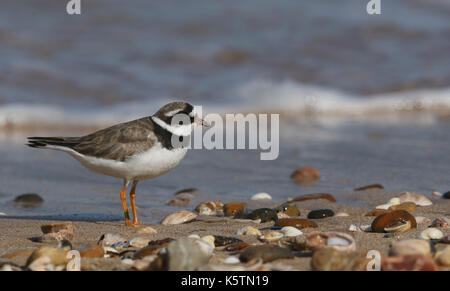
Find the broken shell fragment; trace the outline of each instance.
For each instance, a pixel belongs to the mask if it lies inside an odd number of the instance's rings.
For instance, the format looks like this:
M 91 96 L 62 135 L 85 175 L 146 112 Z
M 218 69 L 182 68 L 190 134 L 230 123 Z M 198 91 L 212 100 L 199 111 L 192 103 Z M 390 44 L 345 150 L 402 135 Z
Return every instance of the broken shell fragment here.
M 397 205 L 393 205 L 388 208 L 388 210 L 392 211 L 393 210 L 402 210 L 411 211 L 415 211 L 417 208 L 416 204 L 413 202 L 405 202 Z
M 398 198 L 400 201 L 400 203 L 411 202 L 415 203 L 418 206 L 428 206 L 432 205 L 432 202 L 426 197 L 424 195 L 410 192 L 402 192 L 398 197 Z
M 283 233 L 275 231 L 272 231 L 264 235 L 258 236 L 258 238 L 260 241 L 269 242 L 274 242 L 279 240 L 284 237 Z
M 283 227 L 287 226 L 291 226 L 301 230 L 301 229 L 308 228 L 314 228 L 318 227 L 316 223 L 313 221 L 306 219 L 288 218 L 284 218 L 286 219 L 279 219 L 277 223 L 276 222 L 276 226 Z
M 312 251 L 316 251 L 322 249 L 333 249 L 337 251 L 344 252 L 352 252 L 356 251 L 356 243 L 354 238 L 350 235 L 345 233 L 335 232 L 312 232 L 306 236 L 306 247 Z
M 444 236 L 443 232 L 436 228 L 432 227 L 424 230 L 419 234 L 419 238 L 421 239 L 428 240 L 439 240 L 443 238 Z
M 380 215 L 376 217 L 372 223 L 371 227 L 372 231 L 380 233 L 387 232 L 404 232 L 412 228 L 416 228 L 417 224 L 415 218 L 408 212 L 404 210 L 397 210 L 385 213 Z
M 298 229 L 298 228 L 290 226 L 286 226 L 282 228 L 281 231 L 286 237 L 295 237 L 304 233 Z
M 267 193 L 258 193 L 254 195 L 251 198 L 251 200 L 270 200 L 273 198 Z
M 120 243 L 124 243 L 128 241 L 125 238 L 119 234 L 110 233 L 106 233 L 101 236 L 98 241 L 97 244 L 103 247 L 111 247 Z
M 437 218 L 433 221 L 431 226 L 433 227 L 442 228 L 449 228 L 450 223 L 450 219 L 449 219 L 445 217 L 440 217 L 438 218 Z
M 376 209 L 382 209 L 386 210 L 390 208 L 391 206 L 398 205 L 401 203 L 399 198 L 395 197 L 395 198 L 390 199 L 388 203 L 376 206 Z
M 209 202 L 204 202 L 199 205 L 195 208 L 195 211 L 200 215 L 204 215 L 208 216 L 215 215 L 223 215 L 223 203 L 219 202 L 215 202 L 207 201 Z
M 261 235 L 261 232 L 256 228 L 249 226 L 247 226 L 240 229 L 235 233 L 238 235 Z
M 334 216 L 334 212 L 330 209 L 317 209 L 310 211 L 307 216 L 308 219 L 320 219 Z
M 185 223 L 194 220 L 197 216 L 197 215 L 191 212 L 185 210 L 181 210 L 183 211 L 176 212 L 169 215 L 162 220 L 161 224 L 166 225 L 172 225 Z

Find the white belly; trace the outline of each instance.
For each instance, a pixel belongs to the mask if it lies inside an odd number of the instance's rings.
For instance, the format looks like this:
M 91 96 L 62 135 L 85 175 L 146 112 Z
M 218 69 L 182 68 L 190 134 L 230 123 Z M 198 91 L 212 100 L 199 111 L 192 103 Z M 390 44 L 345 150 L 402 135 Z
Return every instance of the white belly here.
M 177 165 L 184 157 L 188 149 L 178 149 L 168 150 L 164 148 L 159 144 L 155 144 L 151 149 L 136 156 L 130 158 L 122 162 L 113 161 L 113 160 L 84 156 L 74 151 L 69 152 L 73 157 L 79 161 L 82 165 L 95 172 L 119 178 L 131 180 L 144 180 L 154 178 L 166 173 Z

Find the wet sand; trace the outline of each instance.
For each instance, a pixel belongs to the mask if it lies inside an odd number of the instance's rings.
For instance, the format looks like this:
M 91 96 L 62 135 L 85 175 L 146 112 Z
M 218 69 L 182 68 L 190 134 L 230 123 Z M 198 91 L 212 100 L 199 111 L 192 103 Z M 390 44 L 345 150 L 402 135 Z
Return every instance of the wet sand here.
M 318 225 L 317 229 L 304 230 L 304 233 L 315 231 L 335 231 L 351 233 L 356 240 L 357 252 L 365 252 L 369 250 L 377 250 L 386 256 L 390 245 L 394 241 L 414 238 L 430 224 L 419 224 L 418 228 L 402 233 L 397 233 L 392 237 L 386 237 L 383 233 L 351 232 L 347 231 L 352 223 L 358 226 L 372 223 L 374 217 L 367 217 L 363 215 L 378 205 L 384 203 L 390 198 L 394 197 L 395 193 L 377 190 L 367 190 L 369 191 L 354 192 L 352 196 L 355 200 L 369 201 L 372 207 L 365 207 L 352 206 L 320 200 L 295 202 L 301 213 L 303 219 L 311 209 L 326 208 L 333 209 L 335 213 L 342 212 L 348 213 L 349 217 L 333 217 L 314 220 Z M 0 262 L 10 262 L 23 266 L 29 253 L 10 259 L 3 257 L 16 251 L 36 249 L 47 244 L 32 242 L 29 238 L 41 235 L 40 226 L 44 224 L 60 222 L 60 220 L 49 220 L 30 218 L 13 218 L 2 216 L 0 220 L 1 233 L 0 238 Z M 207 235 L 220 235 L 237 237 L 250 244 L 262 244 L 253 236 L 236 235 L 236 231 L 244 226 L 249 225 L 262 229 L 262 234 L 267 233 L 274 223 L 272 222 L 257 224 L 250 222 L 246 223 L 234 221 L 208 223 L 199 221 L 178 225 L 145 224 L 157 230 L 157 234 L 145 235 L 155 240 L 167 238 L 180 238 L 193 234 L 197 234 L 201 237 Z M 129 239 L 144 235 L 136 233 L 140 228 L 130 228 L 123 225 L 123 221 L 99 221 L 95 222 L 83 221 L 73 221 L 74 231 L 73 247 L 78 248 L 96 243 L 103 233 L 118 233 Z M 450 201 L 442 199 L 432 199 L 434 205 L 419 208 L 411 213 L 415 216 L 423 216 L 432 220 L 440 216 L 450 217 Z M 311 252 L 296 252 L 296 257 L 292 259 L 283 259 L 272 262 L 271 266 L 276 269 L 278 264 L 280 269 L 305 270 L 310 270 Z M 121 263 L 119 258 L 110 258 L 106 259 L 82 259 L 82 269 L 89 270 L 127 270 L 131 267 Z M 216 250 L 209 264 L 219 264 L 227 257 L 233 253 Z M 274 207 L 279 203 L 255 201 L 241 201 L 246 203 L 250 209 L 262 207 Z M 193 211 L 195 205 L 181 208 Z M 450 229 L 442 229 L 445 235 L 450 235 Z M 446 245 L 438 244 L 436 250 L 440 250 Z

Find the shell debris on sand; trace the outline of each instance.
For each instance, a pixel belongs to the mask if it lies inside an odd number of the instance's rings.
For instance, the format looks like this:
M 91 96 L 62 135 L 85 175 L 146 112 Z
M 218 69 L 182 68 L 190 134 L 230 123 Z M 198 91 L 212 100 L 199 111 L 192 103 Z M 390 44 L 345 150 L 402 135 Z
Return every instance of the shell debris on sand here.
M 322 249 L 333 249 L 337 251 L 344 252 L 352 252 L 356 251 L 356 242 L 354 238 L 350 235 L 345 233 L 335 232 L 313 232 L 306 235 L 306 248 L 310 250 L 315 251 Z
M 261 233 L 258 229 L 251 226 L 247 226 L 242 228 L 238 230 L 237 230 L 236 234 L 239 235 L 261 235 Z
M 429 242 L 424 240 L 418 239 L 408 239 L 410 240 L 397 241 L 393 243 L 389 251 L 389 256 L 394 256 L 415 255 L 420 255 L 431 256 L 431 247 Z
M 251 200 L 272 200 L 272 197 L 267 193 L 256 193 L 258 194 L 254 194 L 251 198 Z
M 424 230 L 419 234 L 419 238 L 421 239 L 428 240 L 438 240 L 443 238 L 444 236 L 443 232 L 437 228 L 431 227 Z
M 219 202 L 217 202 L 208 201 L 200 204 L 195 208 L 195 210 L 199 215 L 214 216 L 219 216 L 223 215 L 223 207 L 224 207 L 223 203 Z

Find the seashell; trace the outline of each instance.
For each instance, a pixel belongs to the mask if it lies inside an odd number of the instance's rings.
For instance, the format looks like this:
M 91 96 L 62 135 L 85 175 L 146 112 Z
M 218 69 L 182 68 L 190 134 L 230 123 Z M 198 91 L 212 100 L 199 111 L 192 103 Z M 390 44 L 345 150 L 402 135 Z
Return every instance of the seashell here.
M 212 215 L 223 215 L 223 203 L 219 202 L 214 202 L 208 201 L 210 202 L 204 202 L 199 205 L 195 208 L 195 211 L 201 215 L 211 216 Z
M 438 218 L 437 218 L 433 221 L 431 226 L 433 227 L 442 228 L 449 228 L 450 223 L 450 219 L 449 219 L 445 217 L 440 217 Z
M 393 205 L 388 208 L 389 211 L 398 210 L 415 211 L 417 208 L 416 204 L 413 202 L 405 202 L 397 205 Z
M 261 232 L 256 228 L 249 226 L 247 226 L 240 229 L 235 233 L 238 235 L 261 235 Z
M 418 206 L 428 206 L 432 205 L 432 202 L 426 197 L 424 195 L 410 192 L 404 192 L 397 196 L 400 199 L 400 203 L 411 202 L 415 203 Z
M 400 204 L 401 203 L 399 198 L 395 197 L 395 198 L 390 199 L 388 203 L 386 204 L 384 204 L 376 206 L 376 209 L 382 209 L 386 210 L 390 208 L 391 206 Z
M 243 203 L 228 203 L 224 205 L 224 212 L 225 216 L 233 216 L 240 212 L 244 212 L 245 210 L 245 204 Z
M 201 240 L 205 241 L 207 243 L 214 249 L 215 247 L 215 237 L 211 235 L 208 235 L 201 238 Z
M 422 255 L 429 256 L 431 253 L 431 248 L 429 242 L 423 240 L 417 239 L 410 239 L 408 240 L 398 241 L 393 243 L 391 247 L 389 252 L 389 256 L 394 256 L 415 255 Z
M 173 225 L 185 223 L 194 220 L 197 216 L 197 215 L 191 212 L 185 210 L 181 210 L 183 211 L 176 212 L 169 215 L 162 220 L 161 224 L 166 225 Z
M 122 242 L 127 242 L 127 241 L 124 237 L 119 234 L 109 233 L 104 233 L 99 239 L 97 243 L 99 245 L 103 247 L 112 247 L 112 246 Z
M 280 227 L 291 226 L 301 230 L 301 229 L 308 228 L 314 228 L 318 227 L 316 223 L 313 221 L 307 219 L 287 218 L 285 219 L 279 219 L 277 223 L 275 225 Z
M 330 209 L 317 209 L 309 212 L 307 216 L 308 219 L 320 219 L 334 216 L 334 212 Z
M 437 252 L 436 257 L 436 261 L 439 265 L 444 266 L 450 266 L 450 246 L 447 246 L 444 250 Z
M 320 177 L 320 174 L 318 170 L 314 168 L 310 167 L 302 167 L 293 172 L 290 177 L 298 184 L 304 186 L 309 186 L 313 184 L 318 181 L 319 181 Z
M 336 214 L 335 213 L 334 217 L 348 217 L 351 216 L 347 213 L 343 212 L 340 212 Z
M 364 215 L 367 216 L 378 216 L 380 215 L 389 212 L 385 209 L 378 209 L 371 211 Z
M 380 184 L 372 184 L 370 185 L 369 185 L 361 187 L 354 189 L 354 191 L 363 191 L 376 189 L 381 190 L 385 188 Z
M 262 259 L 264 263 L 279 259 L 289 259 L 294 257 L 294 254 L 288 249 L 277 246 L 269 245 L 259 245 L 257 246 L 252 246 L 246 249 L 241 253 L 239 258 L 241 262 L 249 262 L 256 259 Z
M 285 214 L 289 217 L 290 216 L 300 216 L 300 212 L 295 204 L 291 203 L 285 203 L 275 208 L 279 215 L 281 213 Z M 279 216 L 277 216 L 280 218 L 283 218 Z
M 370 225 L 362 225 L 359 227 L 362 231 L 367 232 L 371 232 L 372 230 L 372 226 Z
M 344 252 L 352 252 L 356 251 L 356 243 L 353 237 L 345 233 L 333 232 L 312 232 L 306 236 L 306 247 L 312 251 L 316 251 L 322 249 L 333 249 L 337 251 Z
M 41 229 L 44 235 L 40 237 L 36 237 L 30 239 L 33 241 L 38 242 L 42 242 L 61 241 L 66 240 L 70 241 L 73 239 L 73 235 L 74 229 L 72 222 L 66 222 L 64 223 L 51 224 L 43 225 L 42 224 Z
M 155 229 L 149 226 L 145 226 L 147 227 L 143 227 L 139 229 L 138 229 L 137 233 L 142 234 L 155 234 L 158 232 Z
M 251 200 L 270 200 L 273 198 L 267 193 L 258 193 L 254 195 L 251 198 Z
M 17 208 L 17 206 L 25 208 L 31 208 L 39 206 L 44 202 L 43 198 L 38 195 L 39 194 L 33 193 L 25 193 L 27 194 L 22 194 L 18 196 L 14 199 L 14 204 Z
M 383 257 L 381 261 L 381 269 L 384 271 L 437 271 L 438 268 L 433 259 L 427 256 L 421 255 L 403 255 L 405 256 L 387 257 Z
M 170 271 L 193 271 L 198 269 L 198 268 L 207 264 L 213 254 L 214 250 L 209 244 L 204 241 L 200 239 L 182 238 L 170 242 L 167 247 L 167 266 L 164 268 Z
M 132 247 L 138 248 L 142 248 L 148 245 L 151 240 L 152 242 L 152 239 L 147 237 L 136 237 L 129 242 Z
M 191 199 L 185 197 L 185 195 L 179 195 L 182 197 L 177 197 L 173 199 L 172 199 L 166 203 L 167 205 L 180 207 L 184 207 L 190 204 L 191 200 Z
M 280 240 L 284 235 L 283 234 L 283 233 L 275 231 L 272 231 L 263 236 L 259 236 L 258 239 L 262 241 L 272 242 Z
M 238 257 L 234 256 L 230 256 L 226 258 L 223 262 L 225 264 L 236 264 L 240 263 L 240 261 Z
M 309 194 L 300 196 L 293 199 L 292 202 L 299 202 L 303 201 L 319 199 L 323 199 L 327 200 L 331 202 L 336 202 L 336 200 L 333 195 L 325 193 L 315 193 L 313 194 Z
M 286 226 L 282 228 L 281 231 L 286 237 L 295 237 L 304 233 L 295 227 L 290 226 Z
M 234 237 L 229 237 L 217 235 L 214 235 L 215 240 L 214 243 L 216 247 L 224 246 L 236 243 L 242 242 L 243 241 L 239 239 Z
M 340 252 L 333 249 L 322 249 L 315 252 L 314 253 L 311 260 L 311 266 L 313 270 L 318 271 L 366 271 L 370 259 L 366 258 L 366 256 L 359 253 L 350 253 Z
M 432 191 L 432 196 L 435 198 L 441 198 L 443 195 L 443 193 L 436 191 Z
M 7 214 L 3 212 L 0 212 L 0 216 L 7 216 Z
M 199 239 L 200 239 L 200 236 L 196 234 L 192 234 L 188 236 L 188 238 Z
M 348 230 L 352 232 L 358 232 L 362 231 L 360 228 L 353 224 L 351 224 Z
M 427 224 L 431 223 L 431 220 L 428 218 L 420 216 L 417 216 L 415 217 L 417 224 Z
M 419 238 L 421 239 L 430 240 L 439 240 L 443 238 L 444 236 L 443 232 L 436 228 L 432 227 L 424 230 L 419 234 Z
M 412 228 L 416 228 L 417 224 L 414 217 L 408 212 L 404 210 L 397 210 L 385 213 L 380 215 L 376 217 L 372 223 L 371 227 L 372 231 L 380 233 L 387 232 L 404 232 Z

